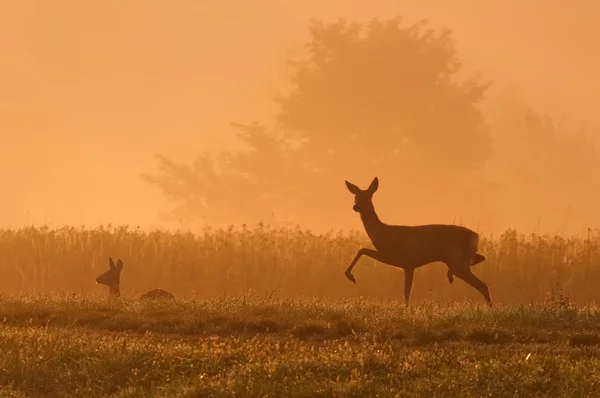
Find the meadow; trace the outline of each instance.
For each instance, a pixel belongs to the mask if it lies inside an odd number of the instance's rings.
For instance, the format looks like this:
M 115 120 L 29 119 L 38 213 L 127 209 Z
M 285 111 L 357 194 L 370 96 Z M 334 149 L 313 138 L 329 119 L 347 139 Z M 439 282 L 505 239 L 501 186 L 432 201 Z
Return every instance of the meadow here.
M 153 232 L 110 226 L 93 230 L 82 228 L 0 230 L 0 396 L 274 396 L 598 396 L 600 392 L 600 308 L 595 303 L 598 295 L 600 234 L 591 231 L 584 237 L 521 235 L 512 229 L 497 237 L 482 236 L 480 252 L 488 258 L 473 271 L 488 284 L 496 307 L 487 309 L 478 293 L 460 281 L 448 285 L 443 264 L 433 264 L 417 270 L 409 308 L 402 303 L 402 271 L 363 258 L 355 268 L 356 286 L 344 278 L 343 271 L 359 247 L 369 246 L 363 233 L 317 235 L 300 229 L 245 228 L 207 229 L 202 234 Z M 109 300 L 107 287 L 96 285 L 93 279 L 108 268 L 108 256 L 124 260 L 120 300 Z M 176 302 L 141 302 L 136 298 L 147 289 L 161 287 L 176 293 Z
M 57 295 L 3 296 L 0 302 L 0 396 L 145 396 L 168 397 L 246 396 L 253 397 L 415 396 L 509 396 L 514 397 L 551 396 L 555 397 L 598 396 L 600 389 L 600 307 L 575 307 L 563 302 L 548 301 L 539 305 L 501 306 L 492 310 L 478 305 L 423 303 L 407 308 L 398 301 L 381 301 L 361 298 L 334 300 L 306 299 L 278 299 L 255 295 L 240 295 L 203 300 L 179 300 L 175 303 L 145 302 L 130 299 L 116 300 L 89 296 Z

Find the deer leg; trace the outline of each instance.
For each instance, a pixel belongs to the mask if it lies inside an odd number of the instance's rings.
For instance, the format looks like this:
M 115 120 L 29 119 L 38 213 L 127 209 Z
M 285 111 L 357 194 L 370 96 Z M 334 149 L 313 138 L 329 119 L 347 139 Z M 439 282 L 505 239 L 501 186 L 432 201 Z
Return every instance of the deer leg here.
M 405 269 L 405 282 L 404 289 L 405 303 L 408 307 L 408 302 L 412 287 L 413 280 L 414 276 L 414 269 Z
M 351 263 L 348 267 L 345 272 L 345 276 L 352 282 L 356 283 L 355 279 L 351 272 L 354 267 L 360 258 L 360 257 L 364 255 L 372 258 L 376 260 L 381 262 L 386 263 L 385 256 L 380 252 L 371 249 L 361 248 L 357 253 Z
M 452 284 L 454 280 L 452 271 L 449 267 L 447 274 L 447 277 L 450 284 Z
M 455 275 L 479 291 L 484 297 L 488 305 L 492 308 L 492 303 L 489 292 L 488 286 L 482 281 L 478 278 L 468 269 L 461 270 L 461 272 L 454 272 Z

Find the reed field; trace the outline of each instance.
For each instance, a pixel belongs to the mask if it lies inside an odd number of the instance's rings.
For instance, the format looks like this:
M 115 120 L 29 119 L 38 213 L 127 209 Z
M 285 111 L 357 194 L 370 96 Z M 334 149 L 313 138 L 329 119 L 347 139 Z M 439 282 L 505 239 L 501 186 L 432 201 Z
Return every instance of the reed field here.
M 201 234 L 157 232 L 148 233 L 124 227 L 3 230 L 0 238 L 0 396 L 219 397 L 223 396 L 276 397 L 395 396 L 536 397 L 600 396 L 600 306 L 595 305 L 600 280 L 598 247 L 600 235 L 593 231 L 581 237 L 521 235 L 511 230 L 497 237 L 482 236 L 479 251 L 488 258 L 472 270 L 489 285 L 495 307 L 487 308 L 478 293 L 458 279 L 450 286 L 443 264 L 432 264 L 417 270 L 410 307 L 403 306 L 403 271 L 362 258 L 355 269 L 356 285 L 346 279 L 343 271 L 361 246 L 371 247 L 362 233 L 318 235 L 298 229 L 256 228 L 207 229 Z M 109 299 L 107 287 L 95 284 L 94 279 L 108 268 L 108 256 L 124 260 L 120 300 Z M 139 301 L 139 295 L 158 286 L 176 294 L 176 302 Z
M 69 227 L 59 229 L 33 228 L 0 231 L 0 292 L 11 293 L 67 292 L 76 293 L 108 293 L 106 288 L 95 284 L 94 279 L 108 268 L 108 256 L 124 261 L 121 288 L 123 296 L 134 296 L 154 287 L 161 287 L 183 297 L 207 298 L 251 291 L 283 297 L 304 296 L 330 298 L 368 297 L 386 299 L 401 299 L 403 295 L 403 271 L 363 257 L 355 268 L 356 286 L 345 278 L 344 271 L 360 247 L 372 247 L 364 233 L 333 233 L 318 235 L 299 229 L 275 229 L 264 226 L 250 228 L 206 229 L 202 234 L 158 232 L 146 233 L 126 227 L 105 227 L 92 230 Z M 512 229 L 497 237 L 481 236 L 480 251 L 488 259 L 472 268 L 473 272 L 488 284 L 494 303 L 527 303 L 544 301 L 548 295 L 562 291 L 579 304 L 590 304 L 600 300 L 600 233 L 591 231 L 583 237 L 566 238 L 558 236 L 521 235 Z M 446 303 L 465 300 L 481 301 L 479 293 L 459 280 L 450 286 L 446 277 L 446 266 L 439 262 L 416 269 L 411 302 L 416 304 L 421 300 L 438 301 Z

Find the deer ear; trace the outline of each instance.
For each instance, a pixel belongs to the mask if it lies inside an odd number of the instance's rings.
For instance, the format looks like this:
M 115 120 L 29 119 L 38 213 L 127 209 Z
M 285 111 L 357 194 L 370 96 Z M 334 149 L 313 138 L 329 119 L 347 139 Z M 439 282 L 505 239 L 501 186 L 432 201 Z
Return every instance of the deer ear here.
M 123 267 L 123 263 L 121 259 L 118 259 L 116 267 L 117 267 L 117 269 L 121 270 Z
M 357 195 L 361 190 L 355 185 L 347 181 L 345 181 L 345 183 L 349 191 L 355 195 Z
M 378 188 L 379 183 L 377 177 L 375 177 L 371 183 L 368 189 L 369 192 L 372 193 L 376 192 Z
M 115 268 L 115 264 L 112 258 L 110 256 L 109 259 L 109 266 L 111 269 Z

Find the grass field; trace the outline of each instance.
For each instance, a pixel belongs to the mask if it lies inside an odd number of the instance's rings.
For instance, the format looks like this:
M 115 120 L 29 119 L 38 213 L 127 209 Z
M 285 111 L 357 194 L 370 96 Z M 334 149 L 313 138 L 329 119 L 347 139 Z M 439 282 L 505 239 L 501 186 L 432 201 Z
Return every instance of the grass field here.
M 201 235 L 159 232 L 149 233 L 123 228 L 79 229 L 69 227 L 57 230 L 32 228 L 0 231 L 0 396 L 271 396 L 600 396 L 600 308 L 594 304 L 600 296 L 600 235 L 595 231 L 583 237 L 523 236 L 511 230 L 498 237 L 482 237 L 481 251 L 488 259 L 473 269 L 489 285 L 496 307 L 488 310 L 478 293 L 460 281 L 448 285 L 444 265 L 436 264 L 417 270 L 409 309 L 402 304 L 402 271 L 361 259 L 355 270 L 356 286 L 345 279 L 342 273 L 360 246 L 370 247 L 362 234 L 338 234 L 316 235 L 302 230 L 275 230 L 267 228 L 207 230 Z M 94 284 L 94 278 L 108 268 L 108 256 L 124 260 L 120 301 L 107 300 L 107 288 Z M 142 303 L 135 298 L 152 287 L 162 287 L 177 294 L 177 303 Z
M 566 300 L 548 301 L 539 305 L 503 306 L 491 310 L 482 306 L 450 305 L 423 303 L 406 309 L 400 302 L 356 298 L 343 300 L 277 299 L 256 295 L 238 296 L 201 301 L 181 300 L 175 303 L 143 303 L 136 300 L 111 301 L 105 298 L 49 295 L 4 297 L 0 298 L 0 395 L 5 396 L 131 396 L 264 396 L 277 397 L 300 396 L 516 396 L 598 396 L 600 389 L 600 307 L 574 307 Z

